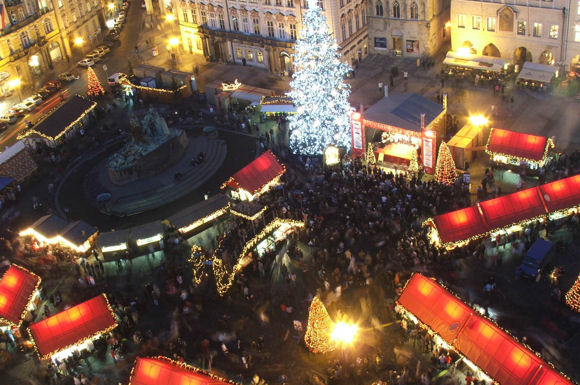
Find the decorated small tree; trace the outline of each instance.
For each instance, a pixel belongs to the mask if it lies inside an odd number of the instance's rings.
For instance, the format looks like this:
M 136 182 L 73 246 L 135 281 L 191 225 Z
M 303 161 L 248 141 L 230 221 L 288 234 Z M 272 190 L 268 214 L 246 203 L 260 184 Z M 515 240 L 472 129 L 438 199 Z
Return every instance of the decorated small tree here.
M 324 305 L 316 295 L 313 300 L 310 307 L 307 328 L 305 336 L 305 343 L 309 350 L 314 353 L 327 353 L 333 351 L 336 347 L 335 343 L 331 340 L 332 325 L 332 321 Z
M 568 292 L 565 295 L 565 301 L 568 306 L 575 311 L 580 312 L 580 273 L 575 282 Z
M 88 96 L 93 97 L 97 97 L 102 95 L 106 92 L 105 91 L 97 77 L 94 71 L 91 67 L 88 67 L 87 70 L 88 84 L 88 88 L 87 92 Z
M 412 156 L 410 160 L 409 166 L 407 170 L 409 177 L 411 177 L 417 173 L 418 173 L 419 169 L 418 161 L 417 156 L 417 152 L 415 151 L 413 151 Z
M 376 159 L 372 143 L 369 142 L 367 148 L 366 157 L 367 165 L 376 164 Z
M 442 142 L 440 146 L 436 165 L 435 174 L 435 180 L 440 183 L 447 184 L 451 184 L 455 182 L 457 176 L 455 164 L 451 153 L 448 147 L 445 142 Z

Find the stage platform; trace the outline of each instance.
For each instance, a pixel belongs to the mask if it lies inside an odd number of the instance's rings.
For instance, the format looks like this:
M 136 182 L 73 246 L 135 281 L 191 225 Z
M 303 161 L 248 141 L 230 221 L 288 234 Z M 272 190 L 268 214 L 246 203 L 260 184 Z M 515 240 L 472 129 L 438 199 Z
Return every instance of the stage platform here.
M 415 146 L 407 144 L 399 143 L 391 143 L 383 147 L 377 149 L 375 155 L 378 163 L 392 163 L 394 164 L 408 166 L 413 154 L 416 150 Z

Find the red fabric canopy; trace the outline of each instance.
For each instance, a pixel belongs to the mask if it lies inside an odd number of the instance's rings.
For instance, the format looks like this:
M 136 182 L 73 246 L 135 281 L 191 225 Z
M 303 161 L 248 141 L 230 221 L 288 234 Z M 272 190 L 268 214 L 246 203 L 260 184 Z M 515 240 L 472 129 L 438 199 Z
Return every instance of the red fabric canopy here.
M 129 385 L 164 385 L 168 384 L 185 385 L 229 385 L 236 384 L 232 381 L 223 379 L 191 366 L 175 362 L 163 357 L 155 358 L 137 358 Z
M 574 176 L 546 184 L 539 186 L 540 191 L 549 212 L 552 212 L 573 207 L 580 205 L 580 174 Z
M 470 238 L 487 232 L 486 226 L 482 219 L 477 206 L 473 206 L 454 211 L 434 217 L 434 222 L 438 231 L 442 243 L 455 242 L 465 240 Z
M 469 307 L 434 281 L 416 272 L 408 282 L 397 303 L 418 318 L 421 322 L 429 327 L 469 360 L 484 371 L 497 382 L 508 385 L 572 385 L 572 383 L 549 367 L 546 363 L 490 321 L 480 316 Z
M 493 199 L 481 202 L 480 206 L 484 215 L 489 230 L 493 230 L 528 219 L 547 214 L 546 209 L 538 193 L 538 188 L 532 188 L 523 190 Z
M 269 150 L 268 150 L 242 169 L 234 174 L 226 184 L 230 187 L 235 188 L 241 188 L 253 194 L 261 189 L 267 184 L 286 171 L 283 165 L 279 163 L 274 154 Z
M 32 296 L 34 292 L 39 286 L 41 281 L 40 277 L 24 268 L 14 264 L 13 263 L 0 280 L 0 319 L 6 321 L 14 326 L 20 326 L 24 316 L 26 309 L 32 300 Z
M 546 148 L 549 144 L 548 139 L 544 137 L 515 132 L 503 129 L 495 128 L 491 130 L 486 149 L 487 147 L 487 152 L 529 159 L 536 161 L 544 160 L 545 156 Z
M 42 359 L 50 357 L 51 355 L 81 342 L 98 334 L 109 331 L 117 326 L 116 320 L 113 312 L 109 305 L 105 294 L 100 295 L 41 321 L 31 325 L 29 329 L 30 334 L 35 343 L 38 352 Z

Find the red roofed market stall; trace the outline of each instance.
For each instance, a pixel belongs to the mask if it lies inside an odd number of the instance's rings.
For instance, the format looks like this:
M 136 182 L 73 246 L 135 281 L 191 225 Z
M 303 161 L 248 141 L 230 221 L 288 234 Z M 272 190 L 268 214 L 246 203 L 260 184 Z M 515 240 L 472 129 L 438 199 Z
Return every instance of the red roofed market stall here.
M 442 344 L 454 349 L 495 381 L 503 385 L 569 385 L 573 383 L 554 370 L 545 362 L 535 354 L 486 318 L 480 316 L 472 309 L 436 282 L 416 272 L 407 283 L 401 295 L 397 301 L 398 305 L 404 309 L 403 314 L 408 311 L 411 320 L 417 320 L 435 333 Z
M 429 226 L 429 237 L 432 243 L 438 244 L 449 249 L 467 244 L 471 240 L 482 237 L 497 231 L 507 231 L 532 221 L 542 221 L 548 219 L 557 219 L 578 212 L 580 204 L 580 174 L 539 186 L 523 190 L 510 194 L 482 202 L 470 207 L 439 215 L 424 222 L 424 225 Z
M 493 128 L 490 133 L 486 147 L 486 151 L 491 157 L 492 161 L 499 163 L 518 166 L 523 163 L 527 164 L 530 168 L 536 168 L 544 166 L 548 157 L 549 150 L 555 146 L 552 139 L 545 137 L 516 132 L 497 128 Z
M 132 373 L 129 385 L 164 385 L 169 384 L 192 385 L 235 385 L 235 382 L 228 380 L 189 365 L 177 362 L 164 357 L 156 357 L 154 358 L 137 358 Z
M 10 326 L 19 327 L 29 311 L 34 307 L 35 303 L 39 298 L 39 287 L 42 279 L 37 275 L 18 265 L 12 264 L 0 280 L 0 327 Z
M 237 172 L 222 185 L 222 189 L 229 186 L 232 198 L 243 200 L 252 200 L 269 189 L 270 186 L 278 183 L 280 177 L 286 170 L 284 165 L 280 163 L 272 152 L 269 149 L 249 164 Z
M 117 324 L 115 316 L 104 293 L 91 299 L 31 325 L 29 329 L 29 334 L 35 345 L 36 350 L 41 359 L 66 357 L 76 350 L 84 349 L 87 342 L 97 338 L 115 328 Z

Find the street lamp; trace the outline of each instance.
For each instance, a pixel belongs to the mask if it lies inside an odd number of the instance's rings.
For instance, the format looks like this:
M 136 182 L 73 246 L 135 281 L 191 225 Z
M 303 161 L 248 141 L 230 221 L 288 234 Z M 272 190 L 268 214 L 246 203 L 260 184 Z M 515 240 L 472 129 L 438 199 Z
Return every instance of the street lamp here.
M 10 80 L 8 83 L 9 88 L 13 90 L 17 90 L 18 96 L 19 96 L 19 100 L 22 101 L 22 98 L 20 90 L 22 83 L 21 79 L 20 78 L 17 78 Z
M 113 3 L 109 3 L 108 6 L 109 11 L 113 12 L 115 8 L 115 4 Z
M 484 116 L 480 114 L 478 115 L 470 115 L 469 118 L 469 122 L 474 126 L 479 127 L 486 126 L 489 124 L 489 120 Z
M 343 321 L 339 321 L 334 324 L 333 329 L 331 333 L 331 339 L 343 345 L 350 345 L 353 343 L 358 332 L 358 326 L 355 324 L 350 324 Z
M 166 14 L 165 19 L 167 22 L 171 22 L 170 23 L 175 21 L 175 17 L 174 14 L 168 13 L 169 14 Z

